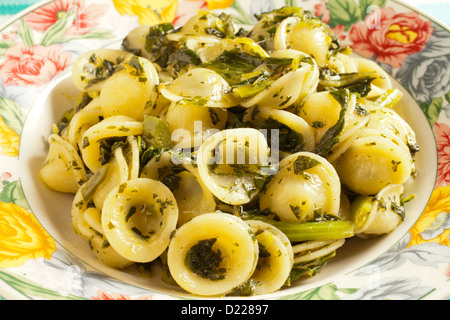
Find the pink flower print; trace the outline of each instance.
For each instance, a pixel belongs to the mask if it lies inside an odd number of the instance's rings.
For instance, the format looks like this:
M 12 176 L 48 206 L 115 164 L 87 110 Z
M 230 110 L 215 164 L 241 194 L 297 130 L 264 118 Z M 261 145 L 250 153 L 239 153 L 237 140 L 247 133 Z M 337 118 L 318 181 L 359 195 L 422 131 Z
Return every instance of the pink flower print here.
M 61 52 L 62 45 L 56 44 L 48 46 L 35 45 L 29 48 L 21 43 L 7 49 L 4 56 L 5 59 L 0 66 L 0 74 L 6 86 L 13 85 L 29 86 L 45 84 L 50 80 L 58 73 L 71 64 L 71 55 L 67 52 Z
M 76 8 L 76 16 L 72 26 L 67 29 L 66 33 L 68 35 L 81 34 L 86 34 L 93 30 L 98 24 L 98 20 L 103 17 L 109 6 L 102 4 L 95 4 L 85 5 L 85 0 L 57 0 L 35 10 L 24 17 L 24 19 L 31 29 L 38 31 L 43 32 L 56 23 L 61 17 Z
M 450 185 L 450 126 L 442 123 L 436 123 L 434 126 L 434 131 L 435 131 L 437 147 L 438 155 L 438 175 L 436 183 L 436 187 Z
M 323 22 L 328 24 L 329 23 L 331 19 L 330 14 L 330 12 L 326 6 L 326 4 L 327 0 L 320 0 L 320 3 L 314 5 L 315 13 L 314 11 L 315 16 L 320 18 Z
M 372 58 L 381 63 L 386 63 L 390 65 L 394 68 L 399 68 L 406 57 L 423 49 L 432 35 L 433 29 L 430 22 L 422 20 L 416 12 L 404 13 L 396 13 L 392 7 L 381 8 L 379 13 L 374 12 L 366 17 L 365 21 L 352 26 L 349 33 L 349 38 L 352 43 L 351 47 L 358 53 L 367 58 Z M 380 21 L 374 27 L 372 14 L 380 14 Z

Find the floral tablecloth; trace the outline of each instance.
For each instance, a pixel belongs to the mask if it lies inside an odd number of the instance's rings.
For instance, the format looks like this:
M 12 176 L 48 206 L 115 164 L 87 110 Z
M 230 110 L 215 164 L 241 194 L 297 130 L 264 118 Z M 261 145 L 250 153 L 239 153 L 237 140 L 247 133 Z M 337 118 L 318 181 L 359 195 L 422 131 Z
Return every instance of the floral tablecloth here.
M 385 271 L 396 271 L 408 263 L 415 266 L 439 264 L 445 270 L 439 269 L 440 274 L 448 281 L 450 277 L 450 266 L 448 262 L 450 243 L 448 224 L 447 216 L 450 209 L 450 172 L 448 158 L 449 153 L 450 128 L 447 124 L 450 117 L 450 94 L 448 81 L 443 88 L 436 80 L 442 78 L 448 79 L 448 61 L 449 49 L 448 34 L 441 29 L 433 34 L 433 25 L 425 22 L 414 14 L 412 18 L 418 35 L 410 46 L 397 46 L 396 54 L 384 55 L 380 54 L 389 42 L 375 43 L 376 31 L 371 33 L 363 23 L 350 19 L 343 22 L 356 24 L 351 38 L 352 44 L 357 47 L 357 51 L 368 57 L 376 56 L 377 62 L 382 63 L 395 72 L 396 76 L 421 104 L 429 121 L 434 125 L 441 162 L 437 186 L 421 218 L 407 236 L 371 265 Z M 43 30 L 37 28 L 47 22 L 40 12 L 41 24 L 33 24 L 37 14 L 28 16 L 27 24 L 43 37 L 31 55 L 35 65 L 27 64 L 21 74 L 10 72 L 22 55 L 23 43 L 33 43 L 26 32 L 18 33 L 17 46 L 12 46 L 8 53 L 8 64 L 3 61 L 3 69 L 9 90 L 35 82 L 44 82 L 50 77 L 62 70 L 70 63 L 68 53 L 60 50 L 58 42 L 62 39 L 48 36 L 51 30 L 44 34 Z M 387 298 L 405 298 L 419 299 L 432 294 L 435 289 L 426 285 L 418 285 L 415 277 L 404 278 L 392 277 L 383 279 L 378 291 L 369 286 L 357 289 L 342 287 L 342 283 L 328 284 L 319 291 L 299 293 L 290 298 L 297 299 L 320 298 L 324 299 L 334 298 L 339 293 L 349 299 L 376 298 L 379 293 L 389 292 L 389 295 L 378 295 Z M 22 280 L 5 271 L 0 273 L 0 280 L 15 288 L 21 288 L 24 295 L 52 298 L 61 298 L 62 292 L 69 298 L 106 296 L 105 291 L 88 292 L 97 285 L 96 278 L 80 269 L 66 268 L 69 273 L 65 276 L 75 279 L 83 288 L 76 287 L 67 292 L 59 288 L 43 290 Z M 0 181 L 3 191 L 0 197 L 0 210 L 9 221 L 15 220 L 25 224 L 23 217 L 28 217 L 27 204 L 24 197 L 19 194 L 16 187 L 18 183 L 10 173 L 4 171 L 0 176 Z M 33 263 L 41 263 L 44 270 L 55 270 L 68 259 L 62 251 L 55 252 L 54 241 L 45 235 L 39 237 L 41 246 L 47 250 L 31 253 L 33 258 L 47 258 L 53 253 L 51 262 L 36 259 Z M 409 0 L 408 4 L 416 7 L 441 21 L 441 25 L 450 25 L 450 1 Z M 20 11 L 36 4 L 38 0 L 0 0 L 0 26 L 5 23 Z M 4 155 L 13 158 L 18 156 L 18 145 L 19 138 L 14 129 L 21 129 L 22 121 L 16 121 L 0 127 L 8 131 L 4 136 L 11 137 L 11 148 L 1 147 Z M 335 20 L 339 15 L 336 10 L 330 14 L 322 0 L 315 8 L 315 13 L 324 20 L 331 21 L 336 27 L 336 33 L 344 26 Z M 45 61 L 47 69 L 55 73 L 39 73 L 37 77 L 29 78 L 19 76 L 34 74 L 28 70 L 32 67 L 43 64 L 43 57 L 52 57 Z M 383 8 L 383 13 L 390 23 L 399 22 L 405 16 L 391 8 Z M 423 77 L 418 81 L 417 73 L 423 72 L 427 65 L 432 65 L 433 77 Z M 92 33 L 94 19 L 85 19 L 85 34 Z M 96 6 L 93 11 L 86 9 L 83 13 L 97 14 L 102 11 Z M 170 21 L 178 19 L 182 16 L 174 13 Z M 5 265 L 0 268 L 14 267 L 10 260 Z M 371 276 L 370 271 L 364 275 L 361 270 L 356 276 Z M 35 282 L 40 283 L 49 280 L 36 277 Z M 28 106 L 31 100 L 27 90 L 26 101 Z M 437 121 L 440 113 L 446 121 Z M 2 36 L 7 40 L 9 35 L 6 31 Z M 24 268 L 24 274 L 29 275 L 30 270 Z M 26 260 L 30 257 L 22 254 L 22 259 Z M 101 33 L 94 33 L 99 38 L 103 37 Z M 369 42 L 380 47 L 368 46 Z M 115 288 L 103 288 L 114 292 Z M 48 272 L 49 279 L 55 274 Z M 251 0 L 260 3 L 266 0 Z M 15 260 L 16 265 L 24 262 Z M 36 226 L 36 234 L 41 230 Z M 116 1 L 123 4 L 128 1 Z M 431 249 L 424 250 L 424 245 Z M 16 91 L 8 91 L 13 95 Z M 433 55 L 436 51 L 440 55 Z M 141 291 L 132 293 L 137 295 Z M 30 225 L 35 222 L 30 220 Z
M 407 3 L 416 7 L 444 23 L 447 25 L 450 25 L 450 0 L 408 0 Z M 8 21 L 12 16 L 29 7 L 40 1 L 41 0 L 0 0 L 0 25 Z

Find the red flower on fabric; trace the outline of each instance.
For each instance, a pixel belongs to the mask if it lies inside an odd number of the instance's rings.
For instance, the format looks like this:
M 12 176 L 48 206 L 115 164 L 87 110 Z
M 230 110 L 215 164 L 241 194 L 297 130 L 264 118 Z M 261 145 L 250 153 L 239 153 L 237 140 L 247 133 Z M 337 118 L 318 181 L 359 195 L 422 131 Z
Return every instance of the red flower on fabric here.
M 45 84 L 50 80 L 58 73 L 71 64 L 71 55 L 67 52 L 61 52 L 62 46 L 57 44 L 48 46 L 35 45 L 30 48 L 21 43 L 7 49 L 4 56 L 5 59 L 0 66 L 0 75 L 3 79 L 5 85 L 16 85 L 29 86 Z
M 122 294 L 114 293 L 107 292 L 101 289 L 97 289 L 96 296 L 92 297 L 92 300 L 152 300 L 154 296 L 150 295 L 146 295 L 140 296 L 136 298 L 131 298 L 130 296 Z
M 450 126 L 442 123 L 435 123 L 434 128 L 436 139 L 438 155 L 438 175 L 436 183 L 436 187 L 450 185 Z
M 395 68 L 399 68 L 406 57 L 423 49 L 432 34 L 433 30 L 430 22 L 422 20 L 416 12 L 402 13 L 396 13 L 393 8 L 388 7 L 375 11 L 367 16 L 364 22 L 353 25 L 349 32 L 349 38 L 352 43 L 351 47 L 357 52 L 367 58 L 372 58 L 381 63 L 386 63 Z M 377 19 L 379 19 L 376 24 L 373 22 Z
M 31 29 L 38 31 L 43 32 L 56 23 L 61 17 L 76 8 L 76 16 L 72 26 L 67 29 L 66 34 L 87 34 L 98 25 L 98 21 L 105 13 L 108 7 L 107 5 L 99 4 L 91 4 L 87 6 L 85 4 L 85 0 L 57 0 L 35 10 L 24 17 L 24 19 Z

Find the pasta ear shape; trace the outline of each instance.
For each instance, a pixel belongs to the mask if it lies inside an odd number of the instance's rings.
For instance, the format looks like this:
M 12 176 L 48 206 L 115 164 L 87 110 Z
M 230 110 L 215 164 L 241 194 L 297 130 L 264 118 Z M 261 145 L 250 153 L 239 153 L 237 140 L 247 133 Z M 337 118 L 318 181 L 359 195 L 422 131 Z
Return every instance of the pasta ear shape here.
M 103 115 L 100 104 L 100 99 L 97 97 L 90 102 L 86 107 L 75 113 L 73 117 L 68 126 L 67 135 L 68 140 L 76 149 L 81 150 L 82 144 L 82 139 L 84 132 L 92 126 L 96 124 L 101 121 Z
M 366 238 L 384 234 L 389 234 L 404 220 L 405 216 L 404 208 L 401 199 L 404 189 L 403 185 L 395 184 L 391 184 L 382 189 L 376 196 L 359 196 L 351 203 L 351 219 L 355 226 L 355 234 L 362 238 Z
M 176 148 L 180 148 L 182 149 L 199 147 L 203 141 L 205 139 L 213 132 L 225 129 L 226 123 L 228 118 L 228 114 L 226 110 L 221 108 L 216 108 L 187 103 L 175 103 L 177 102 L 171 104 L 165 115 L 165 120 L 168 125 L 169 129 L 172 133 L 172 141 L 176 144 Z
M 260 194 L 260 206 L 261 210 L 267 210 L 279 217 L 280 220 L 297 222 L 306 221 L 310 221 L 321 215 L 329 215 L 338 216 L 340 208 L 340 202 L 341 186 L 339 177 L 335 169 L 326 159 L 311 152 L 298 152 L 287 157 L 282 160 L 279 165 L 280 169 L 272 178 Z
M 253 107 L 246 110 L 243 119 L 244 123 L 248 123 L 257 128 L 271 130 L 278 130 L 274 133 L 278 133 L 278 147 L 281 152 L 294 153 L 300 151 L 312 151 L 315 146 L 315 140 L 313 127 L 307 123 L 304 119 L 289 111 L 270 108 Z
M 142 122 L 135 121 L 134 119 L 124 116 L 114 116 L 105 119 L 90 128 L 83 134 L 81 152 L 82 158 L 85 164 L 94 173 L 105 163 L 102 163 L 102 155 L 101 144 L 102 140 L 105 140 L 113 138 L 133 136 L 142 134 L 143 130 Z
M 149 262 L 154 260 L 164 252 L 169 244 L 171 233 L 175 230 L 178 218 L 178 209 L 176 200 L 169 188 L 159 181 L 145 178 L 136 178 L 128 181 L 113 189 L 106 198 L 102 209 L 102 224 L 105 235 L 112 247 L 122 256 L 129 260 L 137 262 Z
M 91 206 L 89 201 L 85 199 L 80 189 L 76 194 L 72 203 L 71 214 L 72 225 L 76 233 L 85 241 L 89 244 L 91 250 L 97 258 L 100 261 L 110 266 L 121 269 L 132 265 L 134 262 L 127 259 L 118 254 L 110 245 L 108 241 L 104 235 L 103 228 L 101 224 L 101 211 L 95 207 Z
M 97 92 L 101 90 L 106 80 L 115 73 L 117 64 L 120 64 L 125 59 L 134 56 L 130 53 L 125 51 L 112 49 L 96 49 L 84 53 L 76 59 L 72 68 L 72 80 L 77 89 L 84 92 Z
M 250 227 L 241 219 L 233 215 L 225 213 L 214 212 L 203 214 L 194 218 L 177 229 L 171 240 L 168 251 L 167 260 L 170 273 L 178 285 L 188 292 L 202 296 L 223 296 L 249 279 L 255 269 L 258 257 L 258 243 Z
M 107 117 L 118 115 L 124 115 L 140 121 L 143 121 L 143 114 L 147 106 L 153 106 L 157 98 L 157 91 L 156 89 L 159 84 L 159 76 L 153 64 L 148 60 L 141 57 L 133 56 L 120 63 L 116 72 L 109 78 L 105 82 L 100 92 L 101 106 L 104 116 Z
M 356 139 L 344 153 L 336 160 L 334 164 L 342 183 L 351 190 L 359 194 L 366 195 L 372 195 L 376 194 L 389 184 L 403 184 L 410 178 L 412 171 L 412 159 L 410 153 L 405 151 L 401 144 L 382 135 L 374 135 L 372 136 L 364 136 Z
M 253 106 L 266 107 L 280 109 L 286 109 L 301 103 L 311 94 L 316 91 L 319 80 L 319 69 L 317 65 L 311 57 L 304 53 L 296 50 L 278 50 L 271 54 L 271 57 L 277 59 L 289 59 L 293 60 L 286 71 L 280 74 L 273 72 L 269 78 L 271 82 L 266 88 L 254 96 L 243 101 L 241 105 L 247 108 Z
M 40 169 L 39 176 L 42 182 L 51 189 L 57 191 L 75 194 L 83 183 L 87 180 L 87 174 L 82 160 L 73 146 L 67 141 L 56 134 L 51 134 L 48 139 L 49 145 L 49 150 L 46 159 Z
M 178 77 L 172 82 L 160 89 L 165 98 L 177 103 L 186 104 L 195 104 L 201 106 L 220 108 L 227 108 L 232 106 L 228 102 L 224 97 L 225 95 L 231 88 L 224 78 L 214 71 L 206 68 L 195 68 Z
M 318 19 L 317 18 L 305 19 L 295 16 L 284 19 L 276 30 L 274 41 L 274 46 L 276 50 L 286 49 L 288 48 L 298 50 L 314 57 L 314 59 L 319 66 L 323 66 L 327 63 L 329 54 L 329 49 L 333 39 L 329 30 L 328 26 Z
M 251 128 L 240 128 L 238 129 L 229 129 L 221 131 L 213 135 L 204 142 L 199 149 L 197 162 L 199 175 L 206 187 L 220 200 L 226 203 L 237 205 L 249 202 L 259 193 L 265 182 L 267 175 L 264 171 L 264 167 L 268 165 L 270 151 L 265 136 L 258 130 Z
M 180 226 L 189 221 L 196 216 L 215 211 L 216 207 L 216 202 L 211 192 L 203 184 L 200 178 L 188 171 L 182 171 L 174 176 L 178 182 L 176 188 L 172 191 L 177 201 L 179 212 L 179 216 L 177 226 Z
M 258 242 L 259 250 L 258 264 L 250 279 L 255 282 L 254 293 L 258 295 L 272 293 L 278 291 L 286 282 L 290 274 L 293 264 L 293 251 L 291 243 L 284 233 L 275 227 L 266 222 L 255 220 L 246 220 L 246 223 L 251 227 L 253 232 L 256 236 Z

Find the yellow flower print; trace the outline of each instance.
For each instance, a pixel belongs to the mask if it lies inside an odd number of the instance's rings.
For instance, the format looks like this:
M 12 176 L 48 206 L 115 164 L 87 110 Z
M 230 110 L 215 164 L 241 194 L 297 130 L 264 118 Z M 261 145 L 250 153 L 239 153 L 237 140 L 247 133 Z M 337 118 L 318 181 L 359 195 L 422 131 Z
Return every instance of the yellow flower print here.
M 42 227 L 34 216 L 34 215 L 23 208 L 13 203 L 8 203 L 0 202 L 0 267 L 4 268 L 20 266 L 28 260 L 32 258 L 39 258 L 43 257 L 49 259 L 56 248 L 54 240 Z
M 18 156 L 18 152 L 20 139 L 20 136 L 6 124 L 0 115 L 0 154 L 7 156 L 14 157 Z
M 407 247 L 428 242 L 435 242 L 444 245 L 450 246 L 450 229 L 444 229 L 440 232 L 437 233 L 436 237 L 427 240 L 422 237 L 421 233 L 435 229 L 439 229 L 440 221 L 446 220 L 442 218 L 448 213 L 450 213 L 450 186 L 443 186 L 445 187 L 440 187 L 434 190 L 426 207 L 422 215 L 410 231 L 411 239 Z
M 207 6 L 207 7 L 209 10 L 220 9 L 224 9 L 229 7 L 233 4 L 235 0 L 206 0 Z M 201 1 L 199 0 L 187 0 L 190 1 Z
M 154 25 L 160 23 L 166 22 L 171 23 L 175 18 L 178 6 L 178 0 L 113 0 L 114 5 L 119 13 L 133 16 L 137 16 L 140 24 L 147 25 Z

